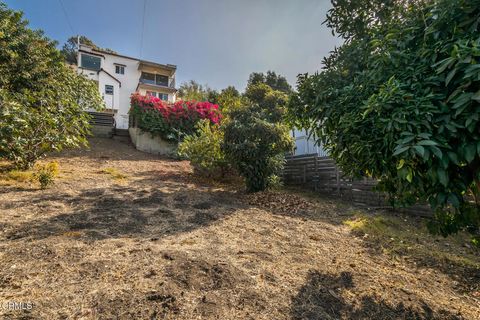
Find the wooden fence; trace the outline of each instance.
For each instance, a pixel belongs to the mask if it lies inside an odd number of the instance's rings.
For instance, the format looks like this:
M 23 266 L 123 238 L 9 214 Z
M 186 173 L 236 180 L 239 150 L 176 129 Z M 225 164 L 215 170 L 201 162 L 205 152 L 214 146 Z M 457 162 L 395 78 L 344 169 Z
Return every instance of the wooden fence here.
M 286 157 L 286 164 L 283 173 L 283 179 L 285 184 L 309 189 L 321 194 L 337 196 L 356 205 L 379 208 L 389 208 L 385 194 L 377 192 L 373 189 L 378 181 L 369 178 L 357 179 L 346 177 L 331 158 L 318 156 L 317 154 L 309 154 L 311 155 L 289 156 Z M 431 216 L 431 212 L 428 206 L 422 205 L 415 205 L 415 206 L 398 210 L 403 212 L 423 216 Z

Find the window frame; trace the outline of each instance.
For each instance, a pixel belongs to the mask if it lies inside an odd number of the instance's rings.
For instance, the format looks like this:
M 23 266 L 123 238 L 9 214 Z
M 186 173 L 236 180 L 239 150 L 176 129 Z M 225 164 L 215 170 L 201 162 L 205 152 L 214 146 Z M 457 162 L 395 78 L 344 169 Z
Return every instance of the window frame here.
M 169 78 L 168 76 L 159 74 L 155 74 L 155 83 L 156 85 L 168 87 Z M 160 82 L 159 78 L 165 80 L 166 77 L 166 82 Z
M 114 87 L 115 86 L 111 85 L 106 84 L 105 86 L 105 90 L 104 91 L 105 95 L 114 95 Z M 112 89 L 110 90 L 107 89 Z
M 119 64 L 114 64 L 115 66 L 115 73 L 117 74 L 124 75 L 125 73 L 125 67 L 127 66 Z
M 97 71 L 101 70 L 101 63 L 102 65 L 101 57 L 85 53 L 81 53 L 80 60 L 80 67 L 84 69 L 95 71 Z M 85 66 L 84 63 L 84 57 L 87 57 L 91 59 L 98 59 L 98 68 L 90 66 Z
M 140 79 L 142 83 L 158 86 L 168 87 L 170 79 L 170 77 L 169 76 L 160 74 L 142 71 L 141 73 L 141 77 Z M 151 77 L 151 79 L 149 79 L 145 78 L 145 74 Z
M 142 83 L 148 84 L 155 85 L 155 75 L 154 73 L 144 72 L 142 70 L 141 75 L 141 79 Z M 149 75 L 153 76 L 153 81 L 152 79 L 148 79 L 143 76 L 145 75 Z

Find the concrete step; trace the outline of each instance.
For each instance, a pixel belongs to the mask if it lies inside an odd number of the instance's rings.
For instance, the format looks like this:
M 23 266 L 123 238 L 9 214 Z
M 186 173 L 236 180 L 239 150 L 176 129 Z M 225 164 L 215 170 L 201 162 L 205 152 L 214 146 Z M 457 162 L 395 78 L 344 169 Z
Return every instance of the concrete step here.
M 130 144 L 131 142 L 131 140 L 129 136 L 125 136 L 113 135 L 112 138 L 117 141 L 126 143 Z
M 128 129 L 115 129 L 114 135 L 119 136 L 127 136 L 129 137 L 130 135 Z

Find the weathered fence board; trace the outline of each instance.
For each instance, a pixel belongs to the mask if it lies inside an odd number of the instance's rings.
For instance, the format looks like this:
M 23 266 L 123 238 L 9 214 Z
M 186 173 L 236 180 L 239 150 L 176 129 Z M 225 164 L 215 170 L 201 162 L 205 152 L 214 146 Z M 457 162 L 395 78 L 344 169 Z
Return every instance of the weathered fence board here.
M 390 207 L 387 203 L 385 194 L 375 191 L 374 188 L 378 182 L 374 179 L 366 178 L 355 180 L 345 176 L 342 172 L 336 165 L 334 160 L 328 157 L 321 157 L 315 154 L 310 155 L 292 156 L 286 156 L 286 163 L 283 172 L 283 179 L 285 184 L 307 188 L 320 193 L 339 196 L 346 200 L 358 205 L 373 207 Z M 416 205 L 409 208 L 403 208 L 398 211 L 421 216 L 431 216 L 432 214 L 428 206 L 422 205 Z

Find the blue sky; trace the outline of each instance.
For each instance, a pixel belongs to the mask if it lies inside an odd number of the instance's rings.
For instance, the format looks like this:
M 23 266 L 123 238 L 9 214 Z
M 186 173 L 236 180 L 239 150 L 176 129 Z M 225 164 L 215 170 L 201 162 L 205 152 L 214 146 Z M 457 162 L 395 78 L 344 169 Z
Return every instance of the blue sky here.
M 44 30 L 47 36 L 62 43 L 72 34 L 82 34 L 93 40 L 98 46 L 110 48 L 122 54 L 159 62 L 177 64 L 177 83 L 192 79 L 216 89 L 221 89 L 232 84 L 243 91 L 250 73 L 273 70 L 287 77 L 288 81 L 294 85 L 297 73 L 314 72 L 321 69 L 321 60 L 336 46 L 341 45 L 341 40 L 332 36 L 330 30 L 322 24 L 331 5 L 329 0 L 146 0 L 145 27 L 141 46 L 144 0 L 5 0 L 10 8 L 23 11 L 32 28 Z M 67 15 L 62 9 L 62 2 Z

